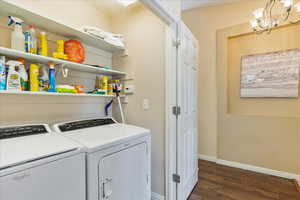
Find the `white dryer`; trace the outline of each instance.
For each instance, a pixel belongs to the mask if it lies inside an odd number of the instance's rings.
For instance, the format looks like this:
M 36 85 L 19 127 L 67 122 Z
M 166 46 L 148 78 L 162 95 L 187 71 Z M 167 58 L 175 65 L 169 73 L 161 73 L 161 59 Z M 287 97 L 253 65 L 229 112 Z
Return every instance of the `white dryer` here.
M 102 118 L 100 119 L 92 119 L 62 123 L 54 125 L 54 130 L 61 133 L 65 136 L 74 140 L 86 147 L 87 163 L 87 200 L 151 200 L 151 169 L 150 165 L 151 153 L 151 141 L 150 131 L 146 129 L 130 125 L 120 124 L 111 118 Z
M 26 125 L 18 126 L 0 127 L 0 200 L 85 200 L 86 196 L 86 191 L 85 187 L 86 183 L 85 174 L 85 154 L 79 144 L 58 134 L 51 133 L 49 126 L 41 124 L 35 125 Z

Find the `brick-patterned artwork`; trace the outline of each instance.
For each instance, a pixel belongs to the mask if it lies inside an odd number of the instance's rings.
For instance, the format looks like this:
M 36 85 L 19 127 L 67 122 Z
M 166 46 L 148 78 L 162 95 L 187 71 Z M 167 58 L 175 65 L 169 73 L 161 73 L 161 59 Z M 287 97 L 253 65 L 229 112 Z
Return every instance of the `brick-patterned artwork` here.
M 288 50 L 269 53 L 252 55 L 242 56 L 241 74 L 241 97 L 276 97 L 297 98 L 298 96 L 299 77 L 300 57 L 300 49 L 291 49 L 293 50 Z

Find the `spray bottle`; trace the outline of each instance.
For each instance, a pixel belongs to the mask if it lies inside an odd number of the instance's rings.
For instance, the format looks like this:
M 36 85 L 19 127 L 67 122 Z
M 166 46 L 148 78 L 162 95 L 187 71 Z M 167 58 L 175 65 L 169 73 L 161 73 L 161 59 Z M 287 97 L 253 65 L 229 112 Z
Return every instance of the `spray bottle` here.
M 55 71 L 55 67 L 54 63 L 49 63 L 49 87 L 48 92 L 56 92 L 56 84 Z
M 11 48 L 16 50 L 23 51 L 24 53 L 25 49 L 25 37 L 23 33 L 22 26 L 23 20 L 20 19 L 16 17 L 10 16 L 9 17 L 8 16 L 9 20 L 8 26 L 15 25 L 14 27 L 14 31 L 12 31 L 11 36 Z
M 7 64 L 10 67 L 8 67 L 7 84 L 7 90 L 12 91 L 21 91 L 21 85 L 20 70 L 20 65 L 22 65 L 22 63 L 17 61 L 8 61 Z
M 6 69 L 5 62 L 5 58 L 4 56 L 0 56 L 0 90 L 6 90 Z

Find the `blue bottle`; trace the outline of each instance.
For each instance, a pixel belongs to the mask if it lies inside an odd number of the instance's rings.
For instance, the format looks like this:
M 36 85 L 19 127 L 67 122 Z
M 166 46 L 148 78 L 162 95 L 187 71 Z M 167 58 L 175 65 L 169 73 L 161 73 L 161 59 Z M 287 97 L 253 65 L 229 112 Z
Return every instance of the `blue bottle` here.
M 55 67 L 53 63 L 50 63 L 49 66 L 49 87 L 48 92 L 56 92 L 56 84 L 55 71 Z
M 6 90 L 6 69 L 5 62 L 5 58 L 6 57 L 2 56 L 0 58 L 0 90 Z

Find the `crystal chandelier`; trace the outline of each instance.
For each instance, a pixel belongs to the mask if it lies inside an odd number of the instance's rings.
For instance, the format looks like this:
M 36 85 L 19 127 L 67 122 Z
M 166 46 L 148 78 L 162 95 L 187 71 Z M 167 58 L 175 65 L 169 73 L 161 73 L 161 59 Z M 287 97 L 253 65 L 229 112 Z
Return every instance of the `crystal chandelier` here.
M 298 3 L 294 3 L 294 0 L 267 0 L 265 8 L 259 8 L 257 9 L 252 13 L 254 17 L 250 22 L 252 28 L 254 32 L 258 33 L 258 34 L 266 32 L 270 33 L 274 27 L 277 27 L 278 25 L 290 20 L 291 13 L 295 10 L 300 16 L 300 2 Z M 278 7 L 280 7 L 281 13 L 278 15 L 274 16 L 273 10 Z M 300 21 L 300 20 L 294 22 L 290 21 L 290 23 L 296 23 Z

